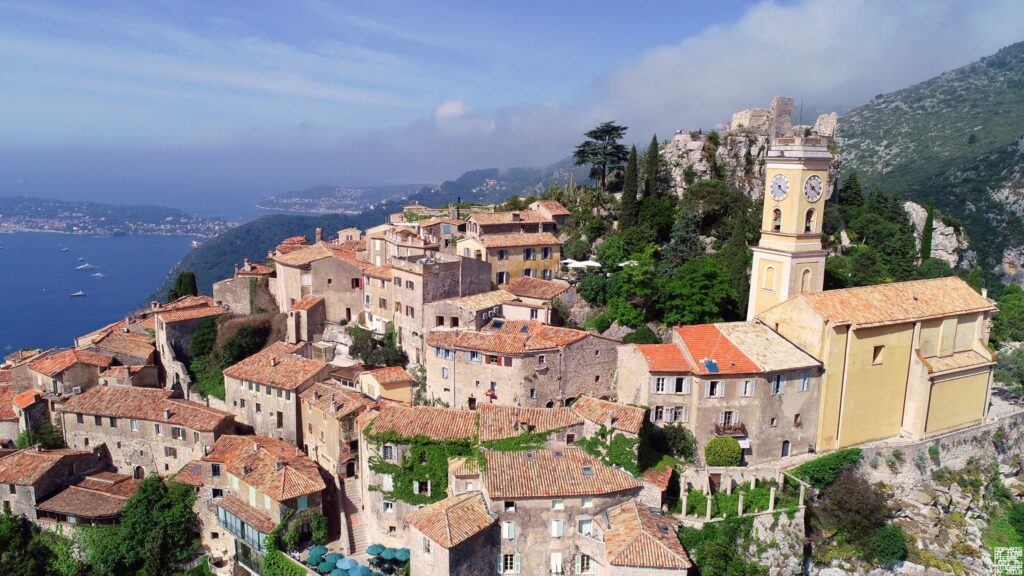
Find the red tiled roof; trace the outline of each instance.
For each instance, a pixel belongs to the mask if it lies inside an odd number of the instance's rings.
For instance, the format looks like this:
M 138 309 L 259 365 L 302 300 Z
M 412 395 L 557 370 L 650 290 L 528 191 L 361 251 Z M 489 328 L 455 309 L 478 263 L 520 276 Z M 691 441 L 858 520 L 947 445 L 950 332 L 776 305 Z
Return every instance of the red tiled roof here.
M 202 473 L 202 462 L 197 460 L 188 463 L 173 477 L 174 481 L 200 488 L 203 484 Z
M 405 521 L 416 528 L 437 545 L 449 549 L 463 542 L 493 524 L 496 519 L 492 517 L 480 492 L 470 492 L 433 503 L 416 510 L 406 516 Z
M 662 372 L 685 373 L 691 372 L 693 368 L 687 360 L 678 345 L 674 344 L 634 344 L 635 349 L 643 355 L 647 362 L 649 372 Z
M 606 555 L 610 564 L 623 567 L 686 571 L 694 566 L 677 536 L 675 525 L 671 520 L 650 510 L 633 499 L 607 512 L 607 516 L 599 516 L 598 520 L 604 529 L 603 537 Z
M 303 403 L 314 406 L 327 415 L 340 419 L 354 412 L 360 412 L 368 410 L 374 406 L 375 402 L 356 390 L 346 387 L 335 381 L 325 381 L 316 383 L 302 392 L 300 396 Z
M 502 320 L 500 326 L 493 321 L 481 331 L 435 331 L 428 334 L 427 343 L 432 346 L 447 348 L 457 348 L 495 353 L 516 355 L 534 351 L 560 348 L 579 341 L 590 336 L 588 332 L 567 328 L 550 326 L 537 321 L 518 320 L 510 321 Z
M 13 386 L 9 384 L 4 385 L 0 385 L 0 421 L 17 421 L 18 418 L 13 409 L 15 396 Z
M 109 367 L 113 361 L 113 357 L 109 355 L 74 349 L 66 349 L 35 361 L 29 364 L 30 369 L 50 377 L 56 375 L 79 363 L 97 366 L 104 368 Z
M 997 309 L 990 301 L 979 294 L 960 278 L 953 276 L 941 278 L 824 291 L 798 295 L 823 319 L 837 325 L 851 324 L 857 327 L 865 327 L 908 322 Z
M 0 459 L 0 483 L 26 486 L 34 484 L 62 460 L 70 457 L 93 456 L 91 452 L 67 450 L 68 449 L 50 450 L 28 448 L 11 454 Z
M 408 383 L 413 382 L 414 378 L 404 369 L 395 365 L 394 367 L 387 367 L 370 369 L 366 372 L 382 385 Z
M 392 403 L 385 403 L 370 425 L 368 432 L 374 434 L 380 434 L 384 432 L 393 432 L 402 437 L 409 438 L 423 436 L 436 440 L 454 440 L 475 438 L 477 415 L 472 411 L 438 407 L 416 406 L 408 406 Z
M 697 325 L 676 327 L 676 331 L 682 340 L 690 358 L 692 358 L 696 374 L 705 375 L 714 373 L 727 374 L 748 374 L 762 372 L 761 368 L 746 355 L 712 324 Z M 709 370 L 705 360 L 713 360 L 717 365 L 718 371 L 713 373 Z
M 608 494 L 641 489 L 641 483 L 624 471 L 610 467 L 578 448 L 567 447 L 556 450 L 544 450 L 512 452 L 485 451 L 486 465 L 485 484 L 491 499 L 516 498 L 570 497 Z
M 567 291 L 571 287 L 567 283 L 523 276 L 515 280 L 507 287 L 507 291 L 519 297 L 531 298 L 545 300 L 550 300 Z
M 521 211 L 509 211 L 486 213 L 477 213 L 470 216 L 469 221 L 480 225 L 512 224 L 521 223 L 543 223 L 552 221 L 548 217 L 536 211 L 528 210 Z
M 13 381 L 13 375 L 11 369 L 0 369 L 0 383 L 7 383 Z
M 13 403 L 22 409 L 24 409 L 30 406 L 43 396 L 42 392 L 38 390 L 28 390 L 13 397 Z
M 673 472 L 673 468 L 670 466 L 656 466 L 645 471 L 642 476 L 643 480 L 658 487 L 663 491 L 668 488 Z
M 222 314 L 227 312 L 227 309 L 220 306 L 198 306 L 189 308 L 177 309 L 158 313 L 160 320 L 166 323 L 172 323 L 193 320 Z
M 569 215 L 572 213 L 559 202 L 555 200 L 539 200 L 531 204 L 531 209 L 535 206 L 542 207 L 544 208 L 553 215 Z
M 138 358 L 146 359 L 156 351 L 153 342 L 153 338 L 139 334 L 127 333 L 119 331 L 112 331 L 93 340 L 93 346 L 103 352 L 114 354 L 122 354 Z
M 202 460 L 223 463 L 229 472 L 278 502 L 304 495 L 319 493 L 326 488 L 316 464 L 304 455 L 297 447 L 284 441 L 262 436 L 242 436 L 226 435 L 219 437 L 209 455 Z
M 478 407 L 479 417 L 479 441 L 484 442 L 514 437 L 527 432 L 544 433 L 584 424 L 582 417 L 571 408 L 536 408 L 483 404 Z
M 74 516 L 86 519 L 107 519 L 117 517 L 127 502 L 138 489 L 142 481 L 133 479 L 129 476 L 110 473 L 103 473 L 87 477 L 75 485 L 70 486 L 37 506 L 40 511 Z
M 533 233 L 491 234 L 480 237 L 479 241 L 487 248 L 521 247 L 540 246 L 560 246 L 561 242 L 554 234 L 547 232 L 535 232 Z
M 248 525 L 265 534 L 269 534 L 273 530 L 276 525 L 272 519 L 261 511 L 250 506 L 232 493 L 223 497 L 218 504 L 222 508 L 236 516 Z
M 291 353 L 295 349 L 283 342 L 279 342 L 229 367 L 223 371 L 224 376 L 266 385 L 285 390 L 294 390 L 317 376 L 327 365 L 321 362 L 297 356 Z
M 170 400 L 172 392 L 166 389 L 97 386 L 68 399 L 60 409 L 66 413 L 76 413 L 159 422 L 180 426 L 199 431 L 212 431 L 226 422 L 233 420 L 233 414 L 186 400 Z
M 589 420 L 600 425 L 609 425 L 613 428 L 634 434 L 639 434 L 644 421 L 645 412 L 643 408 L 621 404 L 587 396 L 580 396 L 571 406 L 572 410 Z
M 307 311 L 312 309 L 324 301 L 323 297 L 315 296 L 307 296 L 295 302 L 292 306 L 291 311 Z

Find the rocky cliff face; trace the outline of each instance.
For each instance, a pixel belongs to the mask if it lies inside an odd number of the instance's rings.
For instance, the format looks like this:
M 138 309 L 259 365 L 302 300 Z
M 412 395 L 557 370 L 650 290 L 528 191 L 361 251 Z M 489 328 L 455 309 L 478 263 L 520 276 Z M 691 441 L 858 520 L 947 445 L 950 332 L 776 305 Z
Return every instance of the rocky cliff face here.
M 974 254 L 968 251 L 969 244 L 965 235 L 942 221 L 940 216 L 936 215 L 933 222 L 931 257 L 946 261 L 953 269 L 965 264 L 970 265 Z M 908 214 L 915 230 L 915 240 L 918 251 L 920 249 L 924 224 L 927 217 L 927 210 L 916 202 L 906 201 L 903 208 Z

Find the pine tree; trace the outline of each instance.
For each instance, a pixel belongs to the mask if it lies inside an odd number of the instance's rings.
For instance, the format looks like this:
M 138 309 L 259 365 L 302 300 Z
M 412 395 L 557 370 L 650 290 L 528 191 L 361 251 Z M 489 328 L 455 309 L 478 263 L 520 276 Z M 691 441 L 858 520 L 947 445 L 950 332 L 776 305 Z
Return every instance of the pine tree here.
M 573 155 L 576 165 L 590 164 L 591 168 L 591 177 L 596 179 L 601 189 L 606 189 L 606 182 L 608 175 L 619 169 L 626 158 L 626 150 L 624 145 L 618 142 L 627 131 L 627 127 L 618 125 L 613 122 L 605 122 L 584 134 L 588 139 L 577 146 Z
M 194 273 L 190 270 L 186 270 L 179 273 L 174 284 L 168 291 L 168 302 L 172 302 L 184 296 L 194 296 L 198 294 L 196 278 Z
M 638 224 L 639 204 L 637 196 L 638 192 L 638 159 L 635 145 L 631 147 L 626 165 L 619 217 L 619 229 L 624 231 L 633 228 Z
M 643 163 L 643 172 L 644 180 L 643 191 L 644 199 L 662 193 L 664 190 L 665 179 L 664 168 L 660 154 L 659 144 L 655 133 L 652 137 L 651 143 L 645 152 Z
M 699 234 L 699 220 L 693 212 L 684 207 L 678 211 L 676 218 L 672 226 L 670 242 L 663 249 L 664 262 L 669 270 L 674 270 L 689 261 L 702 255 L 704 251 L 704 246 Z
M 864 198 L 861 186 L 855 172 L 851 172 L 844 177 L 840 186 L 838 197 L 838 202 L 843 220 L 849 222 L 853 212 L 860 208 L 864 203 Z
M 932 241 L 932 237 L 934 226 L 934 204 L 928 203 L 926 218 L 922 230 L 920 248 L 920 256 L 922 263 L 931 257 Z

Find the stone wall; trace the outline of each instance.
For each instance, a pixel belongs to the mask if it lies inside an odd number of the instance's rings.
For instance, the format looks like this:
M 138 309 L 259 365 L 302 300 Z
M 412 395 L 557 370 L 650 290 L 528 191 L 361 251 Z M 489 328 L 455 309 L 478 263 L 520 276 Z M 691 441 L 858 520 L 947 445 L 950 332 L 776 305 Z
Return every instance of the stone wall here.
M 252 313 L 252 307 L 251 278 L 243 276 L 221 280 L 213 284 L 212 288 L 214 301 L 220 305 L 226 306 L 231 314 L 247 315 Z

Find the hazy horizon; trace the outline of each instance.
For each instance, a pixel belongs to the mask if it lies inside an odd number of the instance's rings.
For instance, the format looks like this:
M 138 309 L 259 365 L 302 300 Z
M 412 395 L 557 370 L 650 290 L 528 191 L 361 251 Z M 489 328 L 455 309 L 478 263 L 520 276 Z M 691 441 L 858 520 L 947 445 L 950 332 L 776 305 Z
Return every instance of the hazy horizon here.
M 631 127 L 627 140 L 644 145 L 654 131 L 667 138 L 676 129 L 710 128 L 744 107 L 767 106 L 773 95 L 787 95 L 804 104 L 806 122 L 818 111 L 848 110 L 881 93 L 899 89 L 978 59 L 1023 38 L 1024 13 L 1014 1 L 913 3 L 864 0 L 848 2 L 715 2 L 698 6 L 668 3 L 638 7 L 596 2 L 581 12 L 568 5 L 531 2 L 508 5 L 388 3 L 351 7 L 313 0 L 286 7 L 271 3 L 99 3 L 81 10 L 54 3 L 0 2 L 0 68 L 4 75 L 0 138 L 0 195 L 24 194 L 65 199 L 170 205 L 203 214 L 231 216 L 264 196 L 324 184 L 355 186 L 439 182 L 475 168 L 549 165 L 569 155 L 582 132 L 600 121 L 613 120 Z

